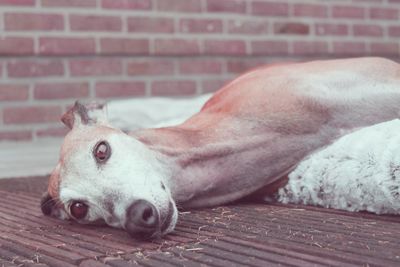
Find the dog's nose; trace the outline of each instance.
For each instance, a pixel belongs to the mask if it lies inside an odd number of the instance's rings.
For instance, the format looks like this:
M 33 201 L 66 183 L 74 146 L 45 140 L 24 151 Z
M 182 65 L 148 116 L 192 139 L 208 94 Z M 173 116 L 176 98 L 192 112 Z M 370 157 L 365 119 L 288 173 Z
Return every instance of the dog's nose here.
M 135 200 L 129 207 L 127 211 L 126 224 L 125 226 L 127 231 L 130 235 L 134 237 L 145 238 L 149 238 L 159 231 L 160 225 L 159 216 L 157 210 L 154 205 L 149 202 L 145 200 Z

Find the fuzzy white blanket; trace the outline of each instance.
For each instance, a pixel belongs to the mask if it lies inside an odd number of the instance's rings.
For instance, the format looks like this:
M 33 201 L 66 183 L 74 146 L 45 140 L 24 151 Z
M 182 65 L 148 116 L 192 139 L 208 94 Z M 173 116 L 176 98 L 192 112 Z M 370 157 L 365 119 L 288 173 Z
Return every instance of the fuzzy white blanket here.
M 379 214 L 387 213 L 400 215 L 400 120 L 396 119 L 364 128 L 342 137 L 326 148 L 313 154 L 299 164 L 297 168 L 289 175 L 289 182 L 285 187 L 280 189 L 277 196 L 279 201 L 285 203 L 298 203 L 315 205 L 351 211 L 367 211 Z

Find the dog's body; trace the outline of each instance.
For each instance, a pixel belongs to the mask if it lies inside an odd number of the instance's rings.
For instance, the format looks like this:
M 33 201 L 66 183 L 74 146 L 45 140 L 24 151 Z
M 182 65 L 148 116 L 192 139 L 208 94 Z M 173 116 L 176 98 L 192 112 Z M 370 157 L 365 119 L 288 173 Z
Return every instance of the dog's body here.
M 400 66 L 392 61 L 374 58 L 322 61 L 262 67 L 244 74 L 221 89 L 206 103 L 200 112 L 179 126 L 137 131 L 128 136 L 108 125 L 103 115 L 95 114 L 78 105 L 63 117 L 64 122 L 72 128 L 63 145 L 60 162 L 50 178 L 48 199 L 60 199 L 61 205 L 46 210 L 47 215 L 64 209 L 64 217 L 71 217 L 71 203 L 77 207 L 76 200 L 84 202 L 88 210 L 81 221 L 90 222 L 102 219 L 112 226 L 124 228 L 133 235 L 146 232 L 163 234 L 173 230 L 177 215 L 174 203 L 184 208 L 193 208 L 218 205 L 236 200 L 255 192 L 267 194 L 274 193 L 285 183 L 284 177 L 305 157 L 314 151 L 328 145 L 341 136 L 358 128 L 397 118 L 400 113 Z M 98 151 L 100 143 L 100 150 L 113 151 L 104 161 L 93 156 L 92 150 Z M 133 213 L 132 202 L 140 214 Z M 145 200 L 146 204 L 136 203 L 138 199 Z M 158 223 L 148 223 L 148 218 L 153 219 Z

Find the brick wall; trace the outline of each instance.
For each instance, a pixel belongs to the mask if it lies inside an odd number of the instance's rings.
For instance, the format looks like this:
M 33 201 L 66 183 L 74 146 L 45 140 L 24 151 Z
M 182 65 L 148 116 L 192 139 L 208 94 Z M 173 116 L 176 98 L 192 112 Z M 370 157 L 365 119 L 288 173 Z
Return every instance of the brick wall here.
M 59 122 L 60 116 L 75 99 L 111 99 L 123 97 L 162 96 L 188 96 L 216 90 L 227 80 L 247 69 L 257 65 L 280 60 L 303 60 L 318 58 L 378 55 L 398 60 L 400 29 L 399 16 L 400 0 L 342 0 L 332 1 L 232 0 L 0 0 L 0 76 L 0 140 L 30 140 L 64 134 L 65 130 Z

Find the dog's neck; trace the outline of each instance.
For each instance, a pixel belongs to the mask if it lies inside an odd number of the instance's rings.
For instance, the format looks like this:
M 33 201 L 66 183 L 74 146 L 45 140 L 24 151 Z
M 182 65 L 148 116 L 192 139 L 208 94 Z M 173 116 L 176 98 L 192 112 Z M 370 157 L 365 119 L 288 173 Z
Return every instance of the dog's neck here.
M 216 125 L 202 125 L 202 127 L 187 127 L 183 126 L 142 130 L 132 133 L 134 137 L 143 143 L 159 157 L 163 169 L 169 177 L 168 181 L 172 196 L 179 206 L 186 208 L 209 206 L 217 205 L 240 199 L 261 188 L 277 181 L 282 178 L 308 153 L 317 147 L 321 146 L 322 139 L 312 135 L 306 141 L 302 135 L 265 134 L 260 126 L 260 133 L 250 133 L 243 121 L 240 124 L 241 130 L 234 130 L 235 127 L 221 128 L 225 121 L 221 121 Z M 277 143 L 289 142 L 294 145 L 278 147 Z M 231 118 L 230 124 L 235 125 L 234 119 Z M 307 141 L 311 142 L 309 146 L 304 145 Z

